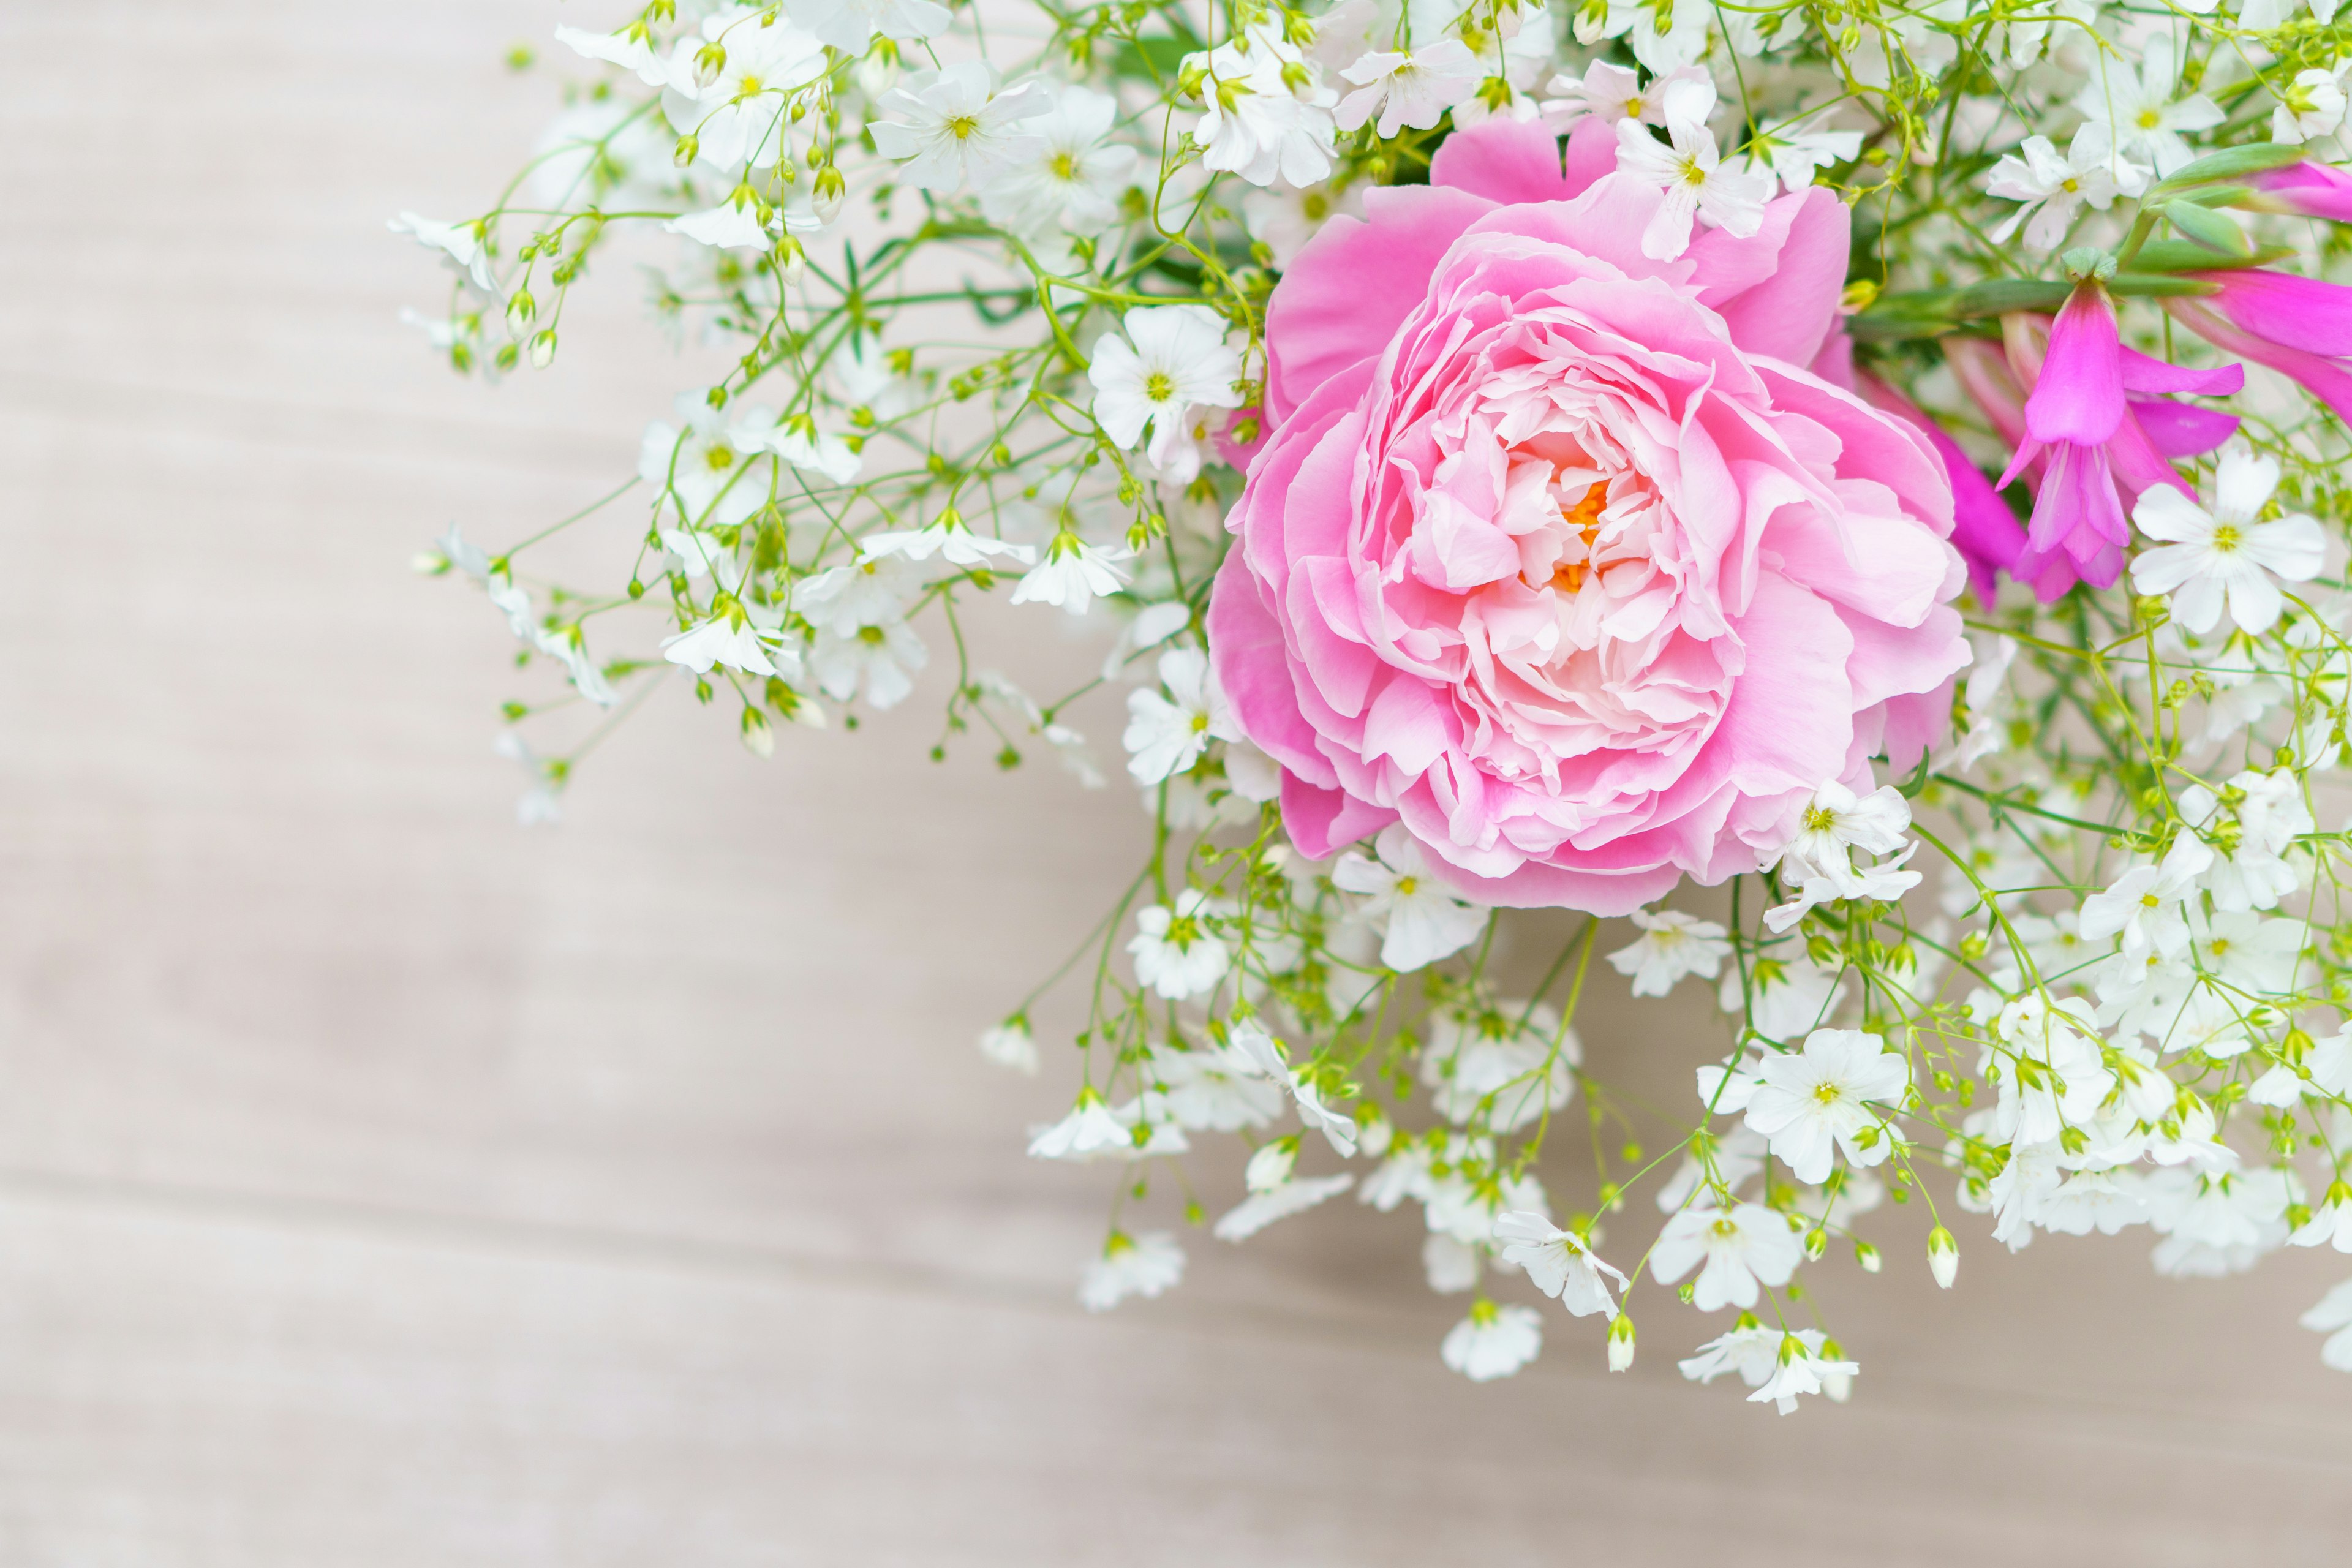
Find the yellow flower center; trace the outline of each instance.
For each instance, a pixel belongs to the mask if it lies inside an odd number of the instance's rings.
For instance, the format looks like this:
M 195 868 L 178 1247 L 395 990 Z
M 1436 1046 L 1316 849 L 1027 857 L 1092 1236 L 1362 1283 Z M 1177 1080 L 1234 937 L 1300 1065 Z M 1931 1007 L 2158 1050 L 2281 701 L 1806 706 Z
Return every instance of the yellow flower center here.
M 1155 371 L 1147 377 L 1144 389 L 1147 399 L 1155 403 L 1164 403 L 1171 399 L 1175 389 L 1172 378 L 1165 373 Z
M 958 115 L 950 118 L 946 122 L 946 129 L 959 141 L 964 141 L 974 135 L 979 128 L 977 118 L 970 115 Z

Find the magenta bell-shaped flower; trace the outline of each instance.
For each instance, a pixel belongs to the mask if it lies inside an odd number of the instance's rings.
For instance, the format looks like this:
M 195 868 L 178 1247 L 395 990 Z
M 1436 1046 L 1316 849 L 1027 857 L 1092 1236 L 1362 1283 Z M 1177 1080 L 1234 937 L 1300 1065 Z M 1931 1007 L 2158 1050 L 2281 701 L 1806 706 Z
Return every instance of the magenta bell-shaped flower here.
M 2191 331 L 2226 351 L 2266 365 L 2294 379 L 2344 418 L 2352 421 L 2352 288 L 2259 268 L 2203 272 L 2189 275 L 2216 287 L 2214 294 L 2166 299 L 2164 308 Z
M 2338 222 L 2352 222 L 2352 174 L 2327 164 L 2307 161 L 2284 168 L 2265 171 L 2251 175 L 2246 182 L 2255 194 L 2238 204 L 2249 207 Z
M 2241 365 L 2200 372 L 2153 359 L 2123 347 L 2112 301 L 2098 279 L 2081 280 L 2038 349 L 2030 324 L 2018 317 L 2010 321 L 2010 358 L 2033 388 L 2024 405 L 2025 437 L 1998 484 L 2005 486 L 2038 465 L 2039 476 L 2025 548 L 2010 570 L 2048 599 L 2065 590 L 2062 564 L 2095 587 L 2111 586 L 2122 571 L 2131 506 L 2142 491 L 2164 483 L 2192 494 L 2169 460 L 2216 447 L 2237 427 L 2233 417 L 2165 401 L 2171 394 L 2229 395 L 2243 388 Z

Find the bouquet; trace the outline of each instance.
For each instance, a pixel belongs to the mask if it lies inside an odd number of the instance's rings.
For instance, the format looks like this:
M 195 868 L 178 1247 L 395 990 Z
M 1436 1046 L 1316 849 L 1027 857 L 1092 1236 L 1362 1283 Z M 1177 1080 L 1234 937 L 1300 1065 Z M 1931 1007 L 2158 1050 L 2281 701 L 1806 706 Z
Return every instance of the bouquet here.
M 1515 1373 L 1556 1332 L 1631 1365 L 1636 1303 L 1688 1375 L 1779 1409 L 1847 1396 L 1860 1367 L 1807 1269 L 1925 1265 L 1951 1288 L 1961 1247 L 2146 1228 L 2161 1274 L 2230 1275 L 2287 1246 L 2352 1252 L 2352 929 L 2339 779 L 2352 676 L 2346 419 L 2352 416 L 2352 175 L 2341 171 L 2352 33 L 2330 0 L 789 0 L 760 5 L 659 1 L 554 32 L 564 102 L 534 157 L 479 214 L 395 221 L 455 274 L 424 331 L 462 374 L 557 365 L 572 293 L 641 271 L 655 317 L 719 370 L 651 414 L 633 475 L 573 517 L 447 533 L 421 563 L 486 593 L 540 682 L 507 707 L 526 821 L 554 817 L 587 752 L 646 700 L 714 705 L 762 757 L 786 725 L 847 728 L 944 687 L 940 745 L 1058 758 L 1038 788 L 1107 787 L 1073 704 L 1099 686 L 1125 691 L 1118 787 L 1139 791 L 1139 866 L 1087 941 L 979 1036 L 989 1058 L 1023 1073 L 1059 1062 L 1027 1153 L 1107 1169 L 1110 1214 L 1077 1295 L 1097 1310 L 1178 1284 L 1193 1226 L 1229 1245 L 1342 1196 L 1422 1217 L 1428 1284 L 1467 1303 L 1437 1353 L 1472 1380 Z M 1586 1072 L 1575 1025 L 1596 956 L 1647 996 L 1707 985 L 1724 1016 L 1677 1105 L 1638 1105 Z M 1001 674 L 986 637 L 1011 615 L 1072 618 L 1051 687 Z M 1582 915 L 1531 985 L 1496 955 L 1551 909 Z M 1243 1161 L 1246 1196 L 1211 1220 L 1186 1173 L 1197 1157 Z M 2301 1320 L 2352 1371 L 2352 1279 Z M 1597 1173 L 1566 1202 L 1542 1156 L 1563 1142 Z M 1031 1017 L 1059 987 L 1080 1026 L 1041 1043 Z M 550 540 L 595 574 L 551 575 Z

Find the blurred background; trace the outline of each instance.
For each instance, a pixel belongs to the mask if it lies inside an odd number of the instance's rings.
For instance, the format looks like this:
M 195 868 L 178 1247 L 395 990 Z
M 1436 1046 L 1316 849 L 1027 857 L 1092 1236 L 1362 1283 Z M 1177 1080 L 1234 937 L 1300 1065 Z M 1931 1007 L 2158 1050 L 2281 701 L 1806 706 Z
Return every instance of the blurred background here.
M 2159 1281 L 2141 1236 L 2000 1251 L 1969 1221 L 1958 1290 L 1933 1289 L 1912 1213 L 1872 1215 L 1888 1270 L 1813 1269 L 1832 1324 L 1864 1368 L 1852 1402 L 1783 1419 L 1674 1370 L 1712 1325 L 1644 1288 L 1640 1364 L 1609 1377 L 1597 1330 L 1551 1313 L 1544 1357 L 1513 1382 L 1474 1387 L 1441 1367 L 1435 1346 L 1463 1308 L 1423 1289 L 1416 1224 L 1338 1203 L 1234 1250 L 1195 1232 L 1182 1289 L 1094 1319 L 1072 1299 L 1077 1267 L 1100 1244 L 1109 1177 L 1024 1160 L 1021 1128 L 1066 1109 L 1074 1069 L 1052 1049 L 1037 1082 L 990 1068 L 972 1037 L 1066 952 L 1148 845 L 1132 792 L 992 769 L 982 746 L 929 765 L 937 708 L 919 699 L 854 736 L 789 731 L 764 763 L 676 689 L 599 754 L 553 830 L 514 826 L 519 772 L 490 751 L 514 644 L 478 592 L 411 575 L 408 558 L 452 521 L 495 545 L 579 508 L 631 471 L 641 429 L 689 381 L 620 279 L 575 300 L 558 371 L 489 388 L 454 378 L 395 315 L 439 300 L 443 275 L 386 217 L 475 212 L 534 144 L 564 62 L 512 76 L 504 50 L 611 16 L 552 0 L 219 0 L 206 5 L 0 0 L 0 124 L 16 148 L 0 214 L 0 496 L 11 562 L 0 591 L 0 1563 L 17 1565 L 1034 1564 L 1548 1563 L 1604 1553 L 1633 1563 L 2340 1563 L 2352 1553 L 2352 1390 L 2293 1320 L 2346 1270 L 2340 1257 L 2290 1252 L 2248 1280 Z M 1697 990 L 1635 1009 L 1599 966 L 1580 1029 L 1601 1076 L 1675 1096 L 1722 1036 Z

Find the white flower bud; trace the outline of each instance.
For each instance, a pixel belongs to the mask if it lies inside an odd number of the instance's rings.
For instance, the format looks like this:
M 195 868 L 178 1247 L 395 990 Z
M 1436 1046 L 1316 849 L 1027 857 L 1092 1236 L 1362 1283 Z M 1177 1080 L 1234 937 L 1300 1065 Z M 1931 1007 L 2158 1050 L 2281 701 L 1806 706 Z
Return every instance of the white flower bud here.
M 1635 1331 L 1630 1315 L 1621 1313 L 1612 1322 L 1607 1337 L 1607 1354 L 1609 1370 L 1612 1373 L 1625 1372 L 1633 1365 L 1635 1358 Z
M 1949 1230 L 1938 1225 L 1930 1234 L 1927 1245 L 1931 1270 L 1939 1287 L 1948 1289 L 1954 1285 L 1959 1263 L 1956 1241 Z
M 1247 1163 L 1244 1174 L 1245 1184 L 1252 1193 L 1265 1193 L 1280 1187 L 1289 1180 L 1296 1163 L 1298 1143 L 1297 1137 L 1287 1137 L 1265 1144 L 1255 1152 Z
M 557 340 L 554 331 L 549 328 L 539 332 L 529 341 L 529 356 L 533 368 L 542 370 L 549 367 L 555 357 Z
M 747 707 L 743 710 L 740 724 L 743 745 L 755 755 L 764 758 L 772 756 L 775 747 L 774 733 L 765 715 L 757 709 Z

